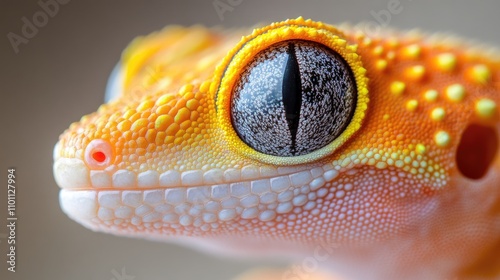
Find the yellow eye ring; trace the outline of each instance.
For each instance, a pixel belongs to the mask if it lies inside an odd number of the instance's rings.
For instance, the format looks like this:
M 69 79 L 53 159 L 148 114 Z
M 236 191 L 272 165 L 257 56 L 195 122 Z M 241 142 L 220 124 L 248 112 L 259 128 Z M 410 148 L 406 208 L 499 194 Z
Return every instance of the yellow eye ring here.
M 243 38 L 237 46 L 231 50 L 217 69 L 214 80 L 210 89 L 214 96 L 216 102 L 218 126 L 222 131 L 230 149 L 242 155 L 268 164 L 285 165 L 291 165 L 311 162 L 331 154 L 344 144 L 361 126 L 369 100 L 367 84 L 366 71 L 362 64 L 360 56 L 356 53 L 357 45 L 349 45 L 346 40 L 342 39 L 344 35 L 336 29 L 322 23 L 300 18 L 272 24 L 263 28 L 254 30 L 252 34 Z M 258 53 L 277 43 L 289 40 L 304 40 L 319 43 L 331 49 L 343 57 L 351 69 L 356 83 L 357 95 L 356 107 L 351 121 L 340 135 L 329 144 L 308 154 L 290 157 L 284 157 L 265 154 L 257 151 L 242 141 L 234 129 L 231 118 L 231 98 L 236 84 L 245 68 Z

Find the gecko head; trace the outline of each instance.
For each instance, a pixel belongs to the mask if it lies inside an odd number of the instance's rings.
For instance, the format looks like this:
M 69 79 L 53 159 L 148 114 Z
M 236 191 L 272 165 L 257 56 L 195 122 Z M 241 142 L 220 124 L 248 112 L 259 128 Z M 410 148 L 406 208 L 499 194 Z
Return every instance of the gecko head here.
M 125 59 L 123 71 L 136 78 L 123 95 L 72 125 L 61 137 L 54 151 L 54 175 L 59 186 L 61 207 L 72 218 L 92 229 L 123 235 L 160 239 L 184 236 L 229 243 L 229 239 L 269 241 L 272 248 L 279 241 L 310 244 L 320 241 L 344 243 L 380 241 L 401 234 L 429 215 L 437 205 L 430 200 L 448 185 L 450 173 L 456 170 L 453 155 L 460 142 L 449 137 L 464 130 L 445 131 L 440 123 L 431 118 L 422 122 L 422 131 L 414 126 L 418 118 L 414 97 L 401 101 L 402 96 L 422 91 L 420 68 L 401 73 L 416 79 L 411 87 L 394 77 L 399 67 L 395 59 L 377 62 L 378 46 L 389 44 L 379 39 L 371 39 L 347 29 L 345 33 L 331 26 L 299 18 L 266 26 L 245 37 L 231 49 L 226 45 L 197 29 L 198 37 L 206 36 L 185 62 L 180 62 L 150 46 L 160 38 L 179 35 L 171 30 L 134 43 L 135 56 L 153 65 L 130 69 L 134 55 Z M 384 73 L 395 66 L 393 76 Z M 414 118 L 415 123 L 399 121 Z

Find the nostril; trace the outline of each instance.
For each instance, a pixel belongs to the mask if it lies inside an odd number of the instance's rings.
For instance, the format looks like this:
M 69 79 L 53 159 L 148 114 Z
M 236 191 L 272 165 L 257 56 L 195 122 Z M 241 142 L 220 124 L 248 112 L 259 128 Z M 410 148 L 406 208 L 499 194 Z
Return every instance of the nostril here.
M 456 159 L 457 167 L 463 175 L 471 179 L 480 179 L 486 174 L 498 152 L 498 137 L 496 132 L 492 127 L 475 124 L 470 124 L 463 133 L 456 154 Z
M 99 151 L 92 153 L 92 158 L 98 162 L 102 163 L 103 162 L 106 160 L 106 156 L 103 152 Z
M 100 139 L 93 139 L 87 146 L 85 150 L 85 161 L 88 166 L 93 169 L 102 169 L 108 166 L 111 162 L 112 156 L 112 152 L 111 145 L 107 141 Z

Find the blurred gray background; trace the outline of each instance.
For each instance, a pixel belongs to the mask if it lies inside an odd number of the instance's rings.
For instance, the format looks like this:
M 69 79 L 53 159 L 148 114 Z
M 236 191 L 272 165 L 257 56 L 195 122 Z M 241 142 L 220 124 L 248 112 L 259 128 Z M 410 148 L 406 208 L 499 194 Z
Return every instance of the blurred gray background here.
M 329 23 L 371 21 L 375 20 L 372 14 L 385 9 L 391 0 L 363 1 L 359 0 L 315 1 L 282 0 L 278 1 L 251 0 L 159 1 L 96 1 L 73 0 L 59 7 L 59 11 L 25 44 L 20 44 L 17 55 L 7 36 L 10 31 L 21 36 L 24 16 L 32 21 L 34 13 L 42 10 L 37 1 L 0 0 L 0 124 L 0 260 L 0 279 L 89 279 L 120 280 L 133 278 L 118 278 L 123 269 L 137 280 L 164 279 L 229 279 L 245 270 L 257 266 L 277 266 L 285 264 L 227 259 L 212 256 L 180 246 L 119 237 L 89 231 L 66 217 L 59 208 L 57 187 L 52 176 L 52 149 L 60 133 L 83 115 L 93 112 L 102 102 L 106 81 L 122 50 L 135 36 L 149 33 L 169 24 L 193 25 L 198 23 L 210 26 L 219 25 L 229 27 L 250 26 L 260 22 L 268 22 L 294 18 L 300 15 Z M 391 16 L 390 26 L 407 29 L 417 27 L 429 31 L 445 31 L 500 46 L 500 1 L 472 1 L 458 0 L 436 1 L 400 0 L 402 11 Z M 17 273 L 6 272 L 7 170 L 10 166 L 17 169 L 17 213 L 18 217 L 17 238 Z M 224 3 L 241 3 L 219 16 L 214 7 L 216 1 Z

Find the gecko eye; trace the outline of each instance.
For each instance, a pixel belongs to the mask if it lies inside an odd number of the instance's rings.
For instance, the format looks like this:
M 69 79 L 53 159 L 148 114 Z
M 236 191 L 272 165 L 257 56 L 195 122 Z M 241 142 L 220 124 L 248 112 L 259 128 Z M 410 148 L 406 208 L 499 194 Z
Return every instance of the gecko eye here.
M 288 157 L 307 154 L 328 145 L 340 135 L 350 122 L 356 108 L 357 96 L 355 79 L 350 67 L 344 58 L 331 49 L 319 43 L 303 40 L 290 40 L 275 44 L 259 52 L 245 68 L 234 87 L 231 102 L 231 121 L 236 132 L 242 141 L 257 151 L 270 155 Z
M 87 146 L 85 150 L 84 158 L 87 165 L 92 169 L 102 169 L 106 167 L 111 163 L 112 157 L 112 152 L 111 145 L 107 141 L 100 139 L 93 139 Z

